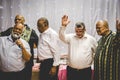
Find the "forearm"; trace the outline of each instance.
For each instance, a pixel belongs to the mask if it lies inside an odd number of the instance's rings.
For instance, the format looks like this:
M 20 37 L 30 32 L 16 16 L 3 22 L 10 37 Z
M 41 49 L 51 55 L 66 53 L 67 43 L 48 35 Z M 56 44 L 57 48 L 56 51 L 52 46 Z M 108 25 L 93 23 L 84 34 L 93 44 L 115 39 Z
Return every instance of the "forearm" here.
M 23 58 L 25 61 L 29 61 L 31 56 L 31 53 L 30 53 L 30 47 L 29 47 L 29 44 L 25 42 L 23 43 L 22 40 L 18 39 L 15 41 L 17 45 L 21 48 L 22 51 L 22 56 L 23 56 Z M 23 45 L 24 44 L 24 45 Z
M 59 33 L 59 37 L 62 41 L 67 42 L 66 35 L 65 36 L 65 31 L 66 27 L 62 27 L 64 26 L 60 27 Z
M 31 56 L 29 52 L 23 47 L 22 49 L 22 53 L 24 60 L 29 61 Z

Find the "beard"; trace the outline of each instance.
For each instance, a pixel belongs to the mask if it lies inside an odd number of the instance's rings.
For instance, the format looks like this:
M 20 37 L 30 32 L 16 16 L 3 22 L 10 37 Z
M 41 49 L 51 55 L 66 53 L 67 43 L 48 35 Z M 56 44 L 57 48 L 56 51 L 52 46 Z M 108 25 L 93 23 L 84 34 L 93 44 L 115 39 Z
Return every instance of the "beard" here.
M 15 39 L 19 39 L 22 34 L 19 34 L 12 31 L 12 32 L 11 36 Z

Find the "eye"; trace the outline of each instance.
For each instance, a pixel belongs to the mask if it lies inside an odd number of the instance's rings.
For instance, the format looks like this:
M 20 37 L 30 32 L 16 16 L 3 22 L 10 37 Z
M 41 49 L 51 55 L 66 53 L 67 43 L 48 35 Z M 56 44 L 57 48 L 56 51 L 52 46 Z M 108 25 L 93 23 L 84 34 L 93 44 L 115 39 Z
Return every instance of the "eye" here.
M 19 20 L 20 21 L 22 19 L 16 19 L 14 20 Z

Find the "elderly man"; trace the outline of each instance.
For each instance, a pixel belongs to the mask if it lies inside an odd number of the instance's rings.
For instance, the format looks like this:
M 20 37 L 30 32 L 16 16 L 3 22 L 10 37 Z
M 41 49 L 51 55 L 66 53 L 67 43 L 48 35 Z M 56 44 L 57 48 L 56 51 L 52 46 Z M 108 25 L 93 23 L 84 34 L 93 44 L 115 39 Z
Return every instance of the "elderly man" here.
M 49 21 L 46 19 L 48 18 L 42 17 L 39 19 L 38 19 L 37 23 L 37 27 L 40 33 L 38 46 L 37 50 L 38 50 L 37 54 L 38 52 L 38 57 L 41 63 L 40 66 L 40 75 L 39 79 L 40 78 L 39 80 L 57 80 L 57 72 L 59 64 L 60 57 L 59 48 L 59 38 L 57 33 L 50 27 L 49 26 Z
M 35 31 L 36 30 L 30 29 L 30 27 L 26 24 L 25 23 L 25 18 L 21 15 L 16 15 L 16 16 L 14 20 L 15 24 L 20 23 L 22 23 L 24 25 L 24 29 L 22 34 L 21 37 L 21 38 L 25 40 L 29 43 L 32 55 L 30 59 L 31 60 L 27 62 L 26 65 L 25 71 L 26 73 L 26 80 L 31 80 L 32 74 L 33 59 L 34 57 L 34 45 L 37 46 L 38 41 L 38 37 Z M 11 34 L 13 27 L 8 28 L 7 30 L 0 33 L 0 36 L 6 36 Z
M 16 24 L 15 25 L 13 28 L 11 35 L 2 37 L 0 37 L 0 78 L 6 80 L 25 80 L 25 72 L 24 74 L 25 63 L 29 61 L 31 56 L 29 44 L 24 40 L 21 38 L 20 37 L 23 31 L 24 27 L 24 25 L 20 23 Z
M 95 76 L 94 74 L 94 80 L 118 80 L 113 78 L 115 77 L 114 70 L 114 66 L 113 57 L 114 55 L 112 50 L 113 48 L 112 44 L 113 44 L 112 42 L 114 38 L 115 34 L 115 33 L 112 32 L 109 28 L 108 22 L 105 20 L 101 20 L 97 22 L 96 25 L 96 30 L 98 34 L 98 35 L 103 36 L 99 39 L 98 44 L 98 48 L 97 46 L 94 62 L 94 68 L 95 74 L 94 72 Z
M 116 21 L 116 34 L 113 40 L 112 45 L 112 49 L 111 54 L 113 55 L 112 60 L 114 67 L 112 67 L 112 70 L 111 70 L 113 74 L 112 76 L 112 80 L 120 80 L 120 21 L 118 18 Z

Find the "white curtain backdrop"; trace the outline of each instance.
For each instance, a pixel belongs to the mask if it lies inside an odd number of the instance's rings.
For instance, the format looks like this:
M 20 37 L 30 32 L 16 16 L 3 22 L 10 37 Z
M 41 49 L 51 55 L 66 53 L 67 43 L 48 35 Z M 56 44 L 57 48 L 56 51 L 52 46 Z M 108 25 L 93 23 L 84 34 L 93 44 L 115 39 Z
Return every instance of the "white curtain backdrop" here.
M 50 28 L 51 27 L 58 32 L 59 29 L 61 25 L 61 18 L 64 14 L 68 15 L 71 22 L 68 26 L 67 31 L 67 33 L 74 32 L 74 25 L 77 21 L 81 21 L 85 23 L 86 27 L 88 33 L 92 35 L 97 39 L 100 37 L 96 34 L 95 25 L 97 20 L 103 19 L 108 20 L 109 24 L 111 30 L 115 31 L 115 21 L 117 17 L 120 19 L 120 0 L 0 0 L 0 31 L 3 31 L 10 27 L 14 25 L 14 18 L 16 15 L 17 14 L 21 14 L 25 17 L 26 21 L 26 25 L 27 24 L 36 31 L 39 36 L 39 31 L 38 33 L 36 24 L 38 19 L 43 16 L 48 18 L 50 24 Z

